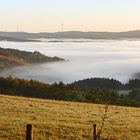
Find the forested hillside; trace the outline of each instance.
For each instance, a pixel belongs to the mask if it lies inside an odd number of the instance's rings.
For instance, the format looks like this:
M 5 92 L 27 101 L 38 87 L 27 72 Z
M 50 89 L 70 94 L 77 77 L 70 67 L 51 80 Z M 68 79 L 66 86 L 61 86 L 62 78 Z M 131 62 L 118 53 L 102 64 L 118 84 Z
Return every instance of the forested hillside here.
M 36 81 L 31 80 L 29 81 L 21 79 L 9 77 L 5 78 L 1 77 L 0 80 L 0 93 L 9 95 L 30 97 L 48 99 L 63 100 L 67 101 L 71 101 L 86 102 L 93 103 L 110 104 L 114 105 L 133 106 L 140 106 L 140 101 L 134 99 L 139 99 L 138 97 L 140 94 L 136 95 L 132 93 L 131 94 L 126 96 L 124 94 L 123 96 L 118 94 L 117 92 L 104 89 L 100 88 L 90 90 L 84 89 L 82 89 L 78 87 L 73 84 L 66 85 L 62 83 L 47 84 Z M 134 95 L 132 100 L 131 97 L 132 95 Z
M 73 83 L 75 84 L 75 85 L 81 88 L 88 89 L 101 88 L 106 89 L 117 90 L 124 89 L 124 86 L 121 82 L 114 79 L 104 78 L 89 78 L 87 79 L 81 80 Z
M 42 54 L 36 51 L 34 52 L 21 51 L 13 49 L 6 49 L 0 48 L 0 69 L 1 69 L 17 66 L 21 65 L 30 64 L 42 63 L 49 62 L 62 61 L 65 60 L 57 57 L 49 57 Z

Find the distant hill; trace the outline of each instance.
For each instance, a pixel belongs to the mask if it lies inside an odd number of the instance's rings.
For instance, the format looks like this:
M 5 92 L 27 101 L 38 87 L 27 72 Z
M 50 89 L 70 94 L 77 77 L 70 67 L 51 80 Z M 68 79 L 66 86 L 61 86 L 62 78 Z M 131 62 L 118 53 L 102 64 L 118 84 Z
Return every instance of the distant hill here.
M 125 84 L 124 84 L 119 81 L 115 79 L 103 78 L 89 78 L 81 80 L 80 80 L 73 83 L 73 85 L 74 85 L 83 89 L 87 89 L 90 90 L 99 88 L 111 90 L 117 90 L 115 91 L 122 90 L 133 90 L 137 89 L 140 90 L 140 81 L 139 77 L 137 80 L 137 78 L 131 79 Z
M 80 38 L 87 39 L 140 39 L 140 30 L 134 30 L 136 31 L 119 32 L 96 32 L 92 31 L 88 32 L 74 31 L 57 32 L 51 33 L 46 32 L 36 33 L 19 32 L 0 32 L 0 40 L 4 40 L 4 38 L 8 38 L 6 39 L 9 40 L 9 41 L 13 39 L 22 41 L 32 41 L 32 39 L 46 38 L 50 38 L 63 39 L 61 38 L 70 39 L 82 39 Z
M 64 59 L 56 57 L 49 57 L 42 54 L 36 51 L 34 52 L 30 52 L 22 51 L 11 49 L 6 49 L 0 48 L 0 69 L 9 68 L 11 67 L 23 65 L 30 64 L 43 63 L 48 62 L 63 61 Z
M 17 37 L 10 36 L 12 37 L 4 36 L 0 36 L 0 41 L 7 41 L 20 42 L 40 42 L 37 40 L 26 39 Z
M 120 90 L 124 88 L 124 86 L 121 82 L 114 79 L 102 78 L 87 78 L 89 79 L 80 80 L 76 82 L 72 83 L 75 85 L 81 88 L 87 89 L 91 89 L 100 88 L 114 90 Z

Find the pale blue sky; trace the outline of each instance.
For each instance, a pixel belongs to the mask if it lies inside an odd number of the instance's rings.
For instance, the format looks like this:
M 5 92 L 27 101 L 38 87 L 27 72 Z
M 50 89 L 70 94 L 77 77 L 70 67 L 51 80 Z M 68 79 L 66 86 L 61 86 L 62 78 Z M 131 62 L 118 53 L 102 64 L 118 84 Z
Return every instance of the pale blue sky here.
M 61 24 L 64 24 L 64 30 L 75 30 L 90 31 L 88 30 L 97 31 L 120 31 L 140 29 L 140 0 L 0 0 L 0 30 L 5 30 L 12 31 L 19 30 L 31 32 L 38 32 L 47 31 L 51 32 L 56 31 L 61 31 Z

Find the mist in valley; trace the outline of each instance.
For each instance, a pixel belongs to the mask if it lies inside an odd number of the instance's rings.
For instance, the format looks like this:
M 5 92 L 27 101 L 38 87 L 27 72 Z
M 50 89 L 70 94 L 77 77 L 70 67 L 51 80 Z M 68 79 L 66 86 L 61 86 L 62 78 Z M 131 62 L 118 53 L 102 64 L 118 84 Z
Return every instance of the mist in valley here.
M 40 64 L 28 66 L 18 67 L 0 72 L 0 76 L 6 76 L 10 75 L 16 77 L 28 79 L 32 79 L 37 80 L 48 83 L 60 82 L 61 81 L 65 83 L 70 83 L 79 80 L 87 78 L 95 77 L 99 77 L 114 78 L 124 83 L 126 83 L 129 79 L 133 77 L 134 73 L 140 72 L 140 64 L 139 66 L 140 58 L 140 42 L 138 39 L 137 41 L 121 40 L 115 41 L 97 40 L 92 42 L 60 42 L 54 43 L 50 42 L 43 41 L 45 42 L 30 42 L 26 43 L 14 42 L 0 42 L 0 46 L 4 48 L 12 48 L 21 50 L 32 51 L 38 51 L 46 55 L 51 56 L 57 56 L 65 59 L 67 61 L 61 62 L 57 62 Z

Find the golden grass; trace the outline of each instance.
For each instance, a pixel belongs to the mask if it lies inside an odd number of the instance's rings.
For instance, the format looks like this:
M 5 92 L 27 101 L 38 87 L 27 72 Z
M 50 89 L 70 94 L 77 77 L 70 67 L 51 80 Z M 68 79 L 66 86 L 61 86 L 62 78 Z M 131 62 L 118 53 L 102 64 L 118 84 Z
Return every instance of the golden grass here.
M 24 140 L 25 136 L 26 124 L 31 123 L 34 127 L 34 140 L 65 140 L 63 139 L 70 140 L 92 140 L 92 126 L 95 121 L 98 127 L 100 126 L 101 122 L 99 111 L 99 105 L 82 103 L 76 103 L 60 101 L 46 100 L 39 99 L 35 99 L 20 97 L 12 97 L 8 96 L 0 95 L 0 140 Z M 109 110 L 109 117 L 106 122 L 103 132 L 103 136 L 111 140 L 140 140 L 140 108 L 123 107 L 111 106 Z

